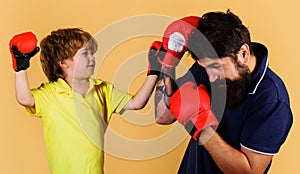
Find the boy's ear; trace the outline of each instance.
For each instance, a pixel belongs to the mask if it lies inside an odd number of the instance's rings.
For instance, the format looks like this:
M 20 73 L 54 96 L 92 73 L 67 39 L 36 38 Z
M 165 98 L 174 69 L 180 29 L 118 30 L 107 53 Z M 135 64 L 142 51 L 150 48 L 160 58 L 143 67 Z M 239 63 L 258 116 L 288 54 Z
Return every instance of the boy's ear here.
M 68 65 L 66 61 L 65 60 L 61 60 L 60 62 L 59 60 L 59 64 L 62 69 L 64 69 L 68 68 Z

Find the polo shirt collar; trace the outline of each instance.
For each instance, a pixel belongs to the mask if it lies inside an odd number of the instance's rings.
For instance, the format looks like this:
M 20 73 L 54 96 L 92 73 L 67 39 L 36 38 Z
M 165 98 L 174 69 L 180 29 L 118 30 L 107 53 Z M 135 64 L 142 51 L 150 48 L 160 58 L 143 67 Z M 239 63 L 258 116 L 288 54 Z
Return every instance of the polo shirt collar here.
M 93 90 L 95 89 L 94 86 L 99 85 L 103 82 L 102 80 L 89 78 L 89 82 L 90 86 L 87 93 L 88 93 Z
M 71 94 L 72 90 L 72 88 L 68 85 L 66 81 L 61 78 L 57 78 L 59 79 L 55 82 L 55 85 L 57 93 L 64 93 Z
M 72 89 L 67 83 L 66 81 L 61 78 L 57 78 L 59 79 L 55 82 L 56 84 L 56 89 L 57 93 L 66 93 L 70 95 L 71 94 L 73 90 Z M 89 78 L 90 85 L 89 90 L 91 90 L 95 85 L 99 85 L 104 81 L 100 80 L 95 80 L 91 78 Z
M 250 95 L 255 93 L 257 89 L 265 75 L 268 67 L 268 51 L 266 47 L 260 43 L 252 42 L 251 45 L 253 49 L 253 51 L 257 59 L 257 66 L 254 71 L 251 75 L 252 82 L 248 93 Z

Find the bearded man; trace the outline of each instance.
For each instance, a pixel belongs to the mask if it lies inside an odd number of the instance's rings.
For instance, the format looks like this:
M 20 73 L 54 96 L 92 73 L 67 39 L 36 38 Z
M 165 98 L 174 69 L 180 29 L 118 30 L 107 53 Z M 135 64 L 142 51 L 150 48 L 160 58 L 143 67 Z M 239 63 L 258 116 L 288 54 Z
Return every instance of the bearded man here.
M 170 97 L 167 105 L 172 116 L 164 115 L 155 120 L 160 124 L 171 124 L 176 120 L 184 126 L 192 136 L 178 171 L 181 174 L 242 173 L 267 173 L 271 165 L 273 156 L 279 152 L 281 146 L 285 141 L 292 125 L 293 119 L 287 90 L 281 78 L 268 67 L 268 49 L 260 43 L 251 42 L 249 30 L 242 23 L 238 16 L 229 11 L 225 12 L 210 12 L 203 15 L 199 21 L 197 28 L 191 32 L 188 42 L 188 48 L 191 55 L 196 61 L 187 74 L 176 80 L 178 88 Z

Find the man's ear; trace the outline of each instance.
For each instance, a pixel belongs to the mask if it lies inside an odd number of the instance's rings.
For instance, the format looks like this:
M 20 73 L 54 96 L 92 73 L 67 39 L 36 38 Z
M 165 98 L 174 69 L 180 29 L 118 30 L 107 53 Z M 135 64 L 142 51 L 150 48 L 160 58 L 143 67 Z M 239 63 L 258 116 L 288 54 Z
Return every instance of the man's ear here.
M 197 60 L 197 63 L 201 66 L 203 66 L 203 63 L 199 60 Z
M 238 58 L 240 62 L 244 64 L 248 64 L 249 63 L 251 54 L 250 53 L 250 49 L 249 45 L 245 43 L 245 44 L 242 45 L 238 53 Z

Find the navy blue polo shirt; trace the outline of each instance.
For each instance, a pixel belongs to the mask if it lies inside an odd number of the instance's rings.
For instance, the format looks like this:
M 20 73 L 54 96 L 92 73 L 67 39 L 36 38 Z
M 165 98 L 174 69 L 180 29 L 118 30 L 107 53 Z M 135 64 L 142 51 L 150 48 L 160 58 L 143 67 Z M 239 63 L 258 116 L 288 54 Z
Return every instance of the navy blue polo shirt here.
M 217 129 L 217 133 L 230 145 L 235 149 L 240 150 L 241 146 L 257 153 L 273 155 L 277 153 L 284 142 L 292 125 L 293 120 L 288 93 L 283 82 L 268 66 L 268 52 L 266 47 L 258 43 L 253 43 L 252 45 L 254 53 L 257 59 L 257 64 L 255 69 L 251 75 L 252 77 L 252 81 L 249 92 L 245 101 L 237 107 L 233 109 L 225 109 L 223 116 Z M 191 139 L 189 143 L 180 166 L 178 173 L 183 174 L 201 174 L 222 173 L 211 157 L 203 146 L 193 139 Z M 185 75 L 177 81 L 179 85 L 190 80 L 195 80 L 199 84 L 203 83 L 207 85 L 209 83 L 207 75 L 204 68 L 195 63 Z M 266 174 L 271 164 L 270 163 L 265 172 Z

